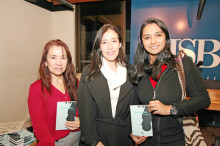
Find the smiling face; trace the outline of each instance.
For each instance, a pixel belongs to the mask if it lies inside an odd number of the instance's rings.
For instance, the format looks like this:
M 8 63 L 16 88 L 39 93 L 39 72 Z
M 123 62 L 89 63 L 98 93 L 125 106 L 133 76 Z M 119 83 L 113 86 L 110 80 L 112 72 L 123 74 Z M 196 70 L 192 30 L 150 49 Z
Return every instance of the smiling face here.
M 50 74 L 53 80 L 54 77 L 58 77 L 62 76 L 66 69 L 67 65 L 67 55 L 66 51 L 63 47 L 59 46 L 52 46 L 49 50 L 47 54 L 46 59 L 45 66 L 49 68 Z
M 113 30 L 110 29 L 106 31 L 103 36 L 101 40 L 100 49 L 104 58 L 106 59 L 108 63 L 116 62 L 115 61 L 119 53 L 119 48 L 121 47 L 121 43 L 119 41 L 119 37 L 117 33 Z
M 142 35 L 142 41 L 145 49 L 149 54 L 150 58 L 150 62 L 153 63 L 157 57 L 160 52 L 164 49 L 166 42 L 166 38 L 165 34 L 160 28 L 157 24 L 153 23 L 151 24 L 149 24 L 144 27 Z

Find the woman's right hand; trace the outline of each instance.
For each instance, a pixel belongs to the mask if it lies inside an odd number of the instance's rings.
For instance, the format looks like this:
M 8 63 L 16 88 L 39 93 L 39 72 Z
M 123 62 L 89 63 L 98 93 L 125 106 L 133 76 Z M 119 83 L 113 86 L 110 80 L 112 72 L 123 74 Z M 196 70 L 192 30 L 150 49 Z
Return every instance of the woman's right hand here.
M 96 146 L 104 146 L 100 140 Z
M 130 135 L 132 139 L 133 139 L 136 144 L 140 144 L 145 141 L 148 137 L 149 136 L 136 136 L 131 133 L 131 135 Z
M 75 121 L 66 121 L 65 126 L 66 124 L 66 127 L 70 130 L 75 130 L 79 128 L 80 127 L 80 123 L 79 116 L 78 118 L 77 116 Z

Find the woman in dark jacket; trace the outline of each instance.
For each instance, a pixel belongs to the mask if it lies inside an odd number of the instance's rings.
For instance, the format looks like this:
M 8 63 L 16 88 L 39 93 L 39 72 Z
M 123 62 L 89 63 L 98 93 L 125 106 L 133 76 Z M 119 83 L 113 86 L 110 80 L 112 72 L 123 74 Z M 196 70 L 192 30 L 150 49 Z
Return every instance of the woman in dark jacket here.
M 107 24 L 100 28 L 96 36 L 91 55 L 91 63 L 83 69 L 82 75 L 80 81 L 78 94 L 79 112 L 82 130 L 82 138 L 81 138 L 85 145 L 92 146 L 123 146 L 127 146 L 132 145 L 131 143 L 132 141 L 129 135 L 131 131 L 130 116 L 130 106 L 133 102 L 135 94 L 134 93 L 134 88 L 128 79 L 128 65 L 125 58 L 123 51 L 122 43 L 122 39 L 118 29 L 114 25 Z
M 182 100 L 182 89 L 179 80 L 176 66 L 175 57 L 171 52 L 170 47 L 170 40 L 168 31 L 166 26 L 160 19 L 150 18 L 144 22 L 141 28 L 140 32 L 140 36 L 139 40 L 138 45 L 134 59 L 134 80 L 137 84 L 138 90 L 138 98 L 141 104 L 149 104 L 149 112 L 152 112 L 153 137 L 149 137 L 140 145 L 153 146 L 159 145 L 168 146 L 175 146 L 177 145 L 184 146 L 185 144 L 183 129 L 181 123 L 178 122 L 178 118 L 180 117 L 189 115 L 205 108 L 209 107 L 210 103 L 210 99 L 202 78 L 198 69 L 193 63 L 189 57 L 185 56 L 182 61 L 185 73 L 186 85 L 186 89 L 188 94 L 191 98 L 188 100 Z M 139 140 L 136 136 L 132 136 L 132 137 L 136 143 L 140 143 L 144 140 Z

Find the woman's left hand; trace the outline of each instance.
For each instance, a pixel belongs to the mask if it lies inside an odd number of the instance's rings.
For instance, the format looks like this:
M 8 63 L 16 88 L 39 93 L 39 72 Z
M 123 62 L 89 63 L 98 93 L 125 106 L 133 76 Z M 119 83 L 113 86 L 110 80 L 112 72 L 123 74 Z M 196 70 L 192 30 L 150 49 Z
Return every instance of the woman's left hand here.
M 170 115 L 170 110 L 172 106 L 173 105 L 165 105 L 158 100 L 152 100 L 154 101 L 150 101 L 149 104 L 149 112 L 152 112 L 153 114 L 166 115 Z
M 136 144 L 140 144 L 145 141 L 148 137 L 149 136 L 136 136 L 131 133 L 130 135 L 133 140 Z
M 66 121 L 65 126 L 66 124 L 66 128 L 68 128 L 70 130 L 75 130 L 79 128 L 80 127 L 80 123 L 79 116 L 78 118 L 77 116 L 75 121 Z

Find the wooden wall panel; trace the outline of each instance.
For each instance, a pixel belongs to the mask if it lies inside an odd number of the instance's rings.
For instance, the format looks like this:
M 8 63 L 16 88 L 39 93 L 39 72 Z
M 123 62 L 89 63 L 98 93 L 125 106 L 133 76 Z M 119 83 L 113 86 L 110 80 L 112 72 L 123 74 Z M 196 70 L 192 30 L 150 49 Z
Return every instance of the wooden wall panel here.
M 70 3 L 74 3 L 72 4 L 77 3 L 89 2 L 102 1 L 106 1 L 104 0 L 66 0 Z M 54 6 L 55 5 L 57 5 L 62 4 L 60 3 L 56 0 L 47 0 L 49 1 L 53 1 Z

